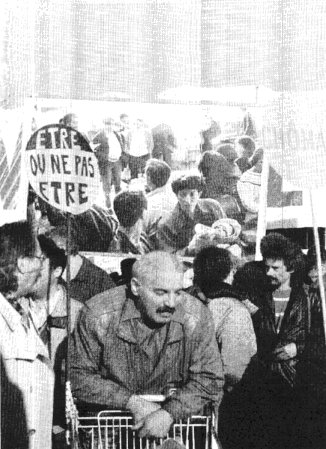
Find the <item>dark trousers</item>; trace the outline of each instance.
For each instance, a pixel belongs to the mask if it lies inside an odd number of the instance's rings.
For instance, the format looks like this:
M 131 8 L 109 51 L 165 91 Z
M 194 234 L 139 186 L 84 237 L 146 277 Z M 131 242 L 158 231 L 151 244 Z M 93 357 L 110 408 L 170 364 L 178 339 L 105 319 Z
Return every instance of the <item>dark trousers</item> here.
M 104 166 L 101 169 L 101 178 L 104 192 L 106 200 L 106 205 L 109 209 L 111 206 L 110 194 L 112 183 L 115 189 L 115 193 L 118 193 L 121 189 L 121 174 L 122 168 L 121 161 L 119 160 L 116 162 L 106 162 Z
M 247 423 L 248 432 L 247 437 L 247 447 L 251 449 L 299 449 L 295 442 L 295 437 L 298 433 L 299 403 L 299 398 L 296 390 L 292 388 L 280 379 L 278 383 L 266 383 L 257 381 L 257 388 L 252 391 L 251 402 L 248 410 Z
M 131 179 L 133 179 L 137 178 L 139 174 L 144 174 L 145 170 L 145 166 L 148 159 L 149 159 L 149 155 L 145 155 L 143 156 L 137 157 L 130 155 L 129 156 L 129 166 L 131 175 Z

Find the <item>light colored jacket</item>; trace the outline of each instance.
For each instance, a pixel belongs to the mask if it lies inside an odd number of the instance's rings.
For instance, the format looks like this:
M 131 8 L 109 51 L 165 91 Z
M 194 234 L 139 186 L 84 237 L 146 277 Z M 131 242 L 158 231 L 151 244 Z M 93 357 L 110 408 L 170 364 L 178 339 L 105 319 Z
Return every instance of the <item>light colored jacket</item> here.
M 215 326 L 215 333 L 217 342 L 220 350 L 225 378 L 225 390 L 231 391 L 234 385 L 238 383 L 241 379 L 252 358 L 257 353 L 257 347 L 255 334 L 251 317 L 247 308 L 237 299 L 230 297 L 219 297 L 210 301 L 208 307 L 212 313 Z
M 167 184 L 152 191 L 147 194 L 147 209 L 144 216 L 145 228 L 146 231 L 152 230 L 154 226 L 160 222 L 165 220 L 172 212 L 177 204 L 178 201 L 176 196 L 173 192 L 170 183 Z
M 9 303 L 0 293 L 0 349 L 9 381 L 16 385 L 22 394 L 25 406 L 27 430 L 29 435 L 29 449 L 38 449 L 51 448 L 54 376 L 47 348 L 45 347 L 32 323 L 26 329 L 22 323 L 22 317 Z

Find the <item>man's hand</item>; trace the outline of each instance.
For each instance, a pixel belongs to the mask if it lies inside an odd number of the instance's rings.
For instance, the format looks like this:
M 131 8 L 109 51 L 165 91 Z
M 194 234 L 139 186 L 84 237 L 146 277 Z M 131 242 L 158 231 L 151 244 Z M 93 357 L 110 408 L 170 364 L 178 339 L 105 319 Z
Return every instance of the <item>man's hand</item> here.
M 154 402 L 151 402 L 144 399 L 139 396 L 135 395 L 132 395 L 129 399 L 129 400 L 127 404 L 127 409 L 129 409 L 133 415 L 135 424 L 137 425 L 139 421 L 143 421 L 146 416 L 160 409 L 160 405 Z
M 163 409 L 159 409 L 149 415 L 143 420 L 135 424 L 132 430 L 139 430 L 139 437 L 142 438 L 146 437 L 159 438 L 164 438 L 168 433 L 173 422 L 173 418 L 168 412 Z
M 288 360 L 293 358 L 297 356 L 297 351 L 296 344 L 294 343 L 290 343 L 286 345 L 275 349 L 274 353 L 275 359 L 281 361 Z

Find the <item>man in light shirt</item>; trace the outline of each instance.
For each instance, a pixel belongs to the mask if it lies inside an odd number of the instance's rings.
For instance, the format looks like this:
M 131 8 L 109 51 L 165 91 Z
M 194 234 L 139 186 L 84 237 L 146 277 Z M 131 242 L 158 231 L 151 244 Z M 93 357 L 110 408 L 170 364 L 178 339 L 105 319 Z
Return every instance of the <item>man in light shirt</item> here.
M 121 189 L 121 169 L 122 171 L 121 158 L 123 145 L 122 144 L 121 138 L 118 133 L 114 129 L 114 120 L 111 118 L 106 118 L 103 122 L 105 128 L 95 136 L 93 140 L 93 145 L 98 145 L 95 150 L 98 160 L 100 174 L 106 199 L 106 204 L 109 209 L 111 206 L 110 194 L 111 192 L 111 185 L 113 184 L 115 188 L 115 193 L 118 193 Z
M 150 130 L 146 127 L 142 119 L 137 119 L 135 127 L 131 131 L 129 135 L 129 163 L 131 174 L 131 179 L 136 178 L 144 173 L 145 167 L 147 161 L 150 157 L 154 146 L 152 134 Z
M 145 221 L 145 229 L 148 234 L 155 231 L 155 227 L 171 213 L 175 207 L 178 201 L 172 190 L 171 185 L 169 181 L 171 173 L 171 169 L 167 163 L 156 159 L 151 159 L 147 162 L 145 170 L 147 188 L 149 191 L 147 194 L 147 208 L 144 219 Z

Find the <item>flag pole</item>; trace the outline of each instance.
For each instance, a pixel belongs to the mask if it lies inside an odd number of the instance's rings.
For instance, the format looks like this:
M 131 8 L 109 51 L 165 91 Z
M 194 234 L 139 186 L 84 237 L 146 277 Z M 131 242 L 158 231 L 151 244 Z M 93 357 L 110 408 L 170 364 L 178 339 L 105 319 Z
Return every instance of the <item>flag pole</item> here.
M 263 161 L 263 165 L 261 177 L 261 184 L 259 200 L 259 206 L 257 226 L 256 239 L 256 243 L 255 260 L 261 260 L 262 258 L 260 250 L 260 245 L 261 239 L 265 236 L 266 232 L 267 224 L 267 197 L 268 191 L 269 165 L 269 161 L 264 153 Z
M 318 282 L 319 284 L 321 304 L 322 309 L 322 313 L 324 332 L 325 343 L 326 341 L 326 307 L 325 290 L 323 281 L 322 270 L 322 266 L 320 246 L 320 242 L 315 214 L 315 211 L 312 191 L 311 188 L 309 191 L 311 208 L 313 229 L 315 244 L 317 260 Z

